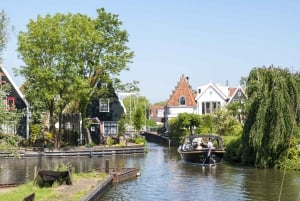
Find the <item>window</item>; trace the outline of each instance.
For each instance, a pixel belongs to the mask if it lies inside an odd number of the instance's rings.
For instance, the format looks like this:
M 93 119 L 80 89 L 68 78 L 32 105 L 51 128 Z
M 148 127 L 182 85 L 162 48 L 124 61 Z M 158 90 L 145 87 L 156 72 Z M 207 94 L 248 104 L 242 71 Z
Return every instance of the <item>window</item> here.
M 101 86 L 101 88 L 105 88 L 106 90 L 107 86 L 107 83 L 102 83 Z
M 7 97 L 6 100 L 7 110 L 13 110 L 15 107 L 15 97 Z
M 116 135 L 118 131 L 118 127 L 117 122 L 104 122 L 104 135 Z
M 101 98 L 100 100 L 99 98 L 99 112 L 109 112 L 109 99 L 105 98 Z
M 210 114 L 214 112 L 219 106 L 220 108 L 220 102 L 202 102 L 202 114 Z
M 241 91 L 238 91 L 238 97 L 241 97 Z
M 181 96 L 179 99 L 179 105 L 186 105 L 185 97 Z

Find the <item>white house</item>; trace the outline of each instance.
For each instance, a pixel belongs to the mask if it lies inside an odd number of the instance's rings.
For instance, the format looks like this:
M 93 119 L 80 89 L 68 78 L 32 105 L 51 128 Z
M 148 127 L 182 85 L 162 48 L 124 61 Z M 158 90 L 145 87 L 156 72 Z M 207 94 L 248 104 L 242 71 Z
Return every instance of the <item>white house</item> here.
M 195 99 L 197 104 L 196 113 L 199 114 L 210 114 L 212 113 L 219 107 L 225 106 L 228 102 L 230 98 L 229 97 L 229 88 L 228 86 L 224 86 L 210 82 L 210 83 L 205 85 L 197 87 L 197 94 Z

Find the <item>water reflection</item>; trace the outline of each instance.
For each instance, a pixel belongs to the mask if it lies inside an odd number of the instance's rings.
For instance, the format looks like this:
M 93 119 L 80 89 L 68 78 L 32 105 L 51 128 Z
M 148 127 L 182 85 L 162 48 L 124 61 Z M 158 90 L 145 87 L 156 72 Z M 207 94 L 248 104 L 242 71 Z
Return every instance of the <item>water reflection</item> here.
M 300 185 L 300 172 L 287 171 L 284 178 L 282 193 L 281 197 L 279 198 L 280 189 L 283 176 L 283 171 L 273 170 L 264 170 L 237 166 L 233 166 L 224 162 L 213 168 L 203 167 L 197 164 L 186 163 L 181 160 L 175 148 L 170 149 L 153 144 L 149 144 L 150 150 L 146 157 L 139 160 L 136 164 L 141 170 L 141 177 L 130 181 L 118 184 L 107 190 L 97 201 L 112 200 L 128 201 L 135 200 L 141 200 L 145 201 L 156 200 L 176 200 L 180 201 L 185 200 L 219 200 L 223 201 L 234 200 L 251 200 L 255 201 L 284 200 L 299 200 Z
M 60 164 L 70 162 L 74 165 L 77 172 L 82 171 L 86 171 L 101 167 L 105 167 L 105 160 L 109 159 L 111 167 L 135 167 L 140 169 L 141 176 L 135 179 L 114 185 L 106 190 L 97 201 L 111 200 L 130 201 L 141 200 L 145 201 L 160 200 L 165 201 L 200 200 L 216 200 L 225 201 L 229 200 L 266 201 L 273 200 L 290 201 L 299 200 L 300 180 L 300 171 L 288 171 L 284 172 L 279 170 L 259 169 L 245 167 L 235 166 L 223 162 L 213 168 L 203 167 L 197 164 L 186 163 L 182 161 L 175 148 L 164 147 L 156 144 L 149 143 L 149 151 L 146 155 L 122 156 L 107 156 L 99 157 L 95 156 L 91 158 L 86 157 L 19 159 L 1 159 L 0 170 L 0 183 L 22 182 L 26 182 L 33 178 L 34 167 L 39 166 L 45 169 L 51 169 Z

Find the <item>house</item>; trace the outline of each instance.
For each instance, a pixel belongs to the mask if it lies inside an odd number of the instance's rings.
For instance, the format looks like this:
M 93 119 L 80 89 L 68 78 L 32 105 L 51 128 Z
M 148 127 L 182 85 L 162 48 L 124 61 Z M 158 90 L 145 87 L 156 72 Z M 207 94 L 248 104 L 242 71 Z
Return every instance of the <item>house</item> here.
M 224 86 L 210 82 L 210 83 L 198 87 L 197 90 L 196 100 L 197 104 L 197 109 L 196 113 L 199 114 L 212 114 L 219 107 L 225 106 L 228 103 L 229 99 L 229 88 L 228 86 Z
M 196 111 L 196 107 L 197 105 L 195 99 L 195 94 L 191 87 L 189 83 L 189 78 L 182 75 L 174 90 L 171 95 L 164 108 L 164 118 L 165 128 L 168 132 L 168 121 L 173 118 L 178 116 L 178 114 L 183 113 L 195 113 Z
M 126 112 L 125 108 L 122 101 L 118 95 L 115 91 L 111 83 L 98 82 L 95 87 L 98 87 L 99 89 L 104 88 L 108 91 L 109 96 L 105 97 L 101 95 L 90 100 L 86 112 L 86 119 L 90 120 L 89 124 L 89 132 L 91 136 L 91 139 L 94 144 L 104 144 L 107 136 L 116 136 L 118 133 L 118 122 L 121 118 L 122 114 Z M 82 132 L 82 119 L 81 114 L 74 114 L 64 114 L 63 120 L 64 124 L 64 128 L 66 131 L 71 130 L 72 133 L 78 133 L 78 143 L 81 144 L 86 143 L 84 136 L 87 136 L 82 133 L 87 131 L 83 130 Z
M 199 114 L 210 114 L 214 113 L 215 110 L 220 107 L 223 107 L 230 103 L 239 101 L 240 103 L 244 103 L 247 97 L 244 89 L 240 86 L 233 88 L 210 82 L 210 83 L 198 87 L 197 90 L 196 103 L 197 101 L 197 109 L 196 113 Z
M 88 118 L 90 118 L 93 122 L 90 127 L 90 131 L 92 140 L 95 144 L 104 143 L 104 139 L 108 136 L 116 136 L 118 133 L 118 122 L 124 112 L 125 114 L 125 108 L 122 102 L 115 91 L 111 83 L 103 83 L 99 82 L 97 87 L 102 88 L 106 88 L 109 92 L 109 97 L 97 97 L 90 101 L 86 113 Z
M 166 106 L 162 105 L 151 105 L 150 108 L 150 119 L 156 122 L 157 125 L 163 124 L 162 123 L 164 116 L 164 107 Z
M 246 92 L 245 91 L 243 87 L 239 86 L 235 88 L 229 88 L 229 99 L 228 103 L 236 102 L 243 103 L 244 103 L 247 98 Z
M 4 133 L 10 134 L 12 133 L 17 134 L 21 136 L 26 139 L 29 139 L 29 122 L 30 110 L 29 112 L 30 107 L 25 97 L 12 79 L 7 71 L 4 67 L 0 66 L 0 87 L 4 85 L 4 84 L 8 84 L 11 86 L 11 90 L 9 92 L 3 99 L 4 102 L 6 106 L 6 111 L 15 110 L 22 111 L 22 116 L 20 120 L 20 122 L 16 122 L 12 128 L 12 124 L 6 124 L 0 125 L 1 128 Z

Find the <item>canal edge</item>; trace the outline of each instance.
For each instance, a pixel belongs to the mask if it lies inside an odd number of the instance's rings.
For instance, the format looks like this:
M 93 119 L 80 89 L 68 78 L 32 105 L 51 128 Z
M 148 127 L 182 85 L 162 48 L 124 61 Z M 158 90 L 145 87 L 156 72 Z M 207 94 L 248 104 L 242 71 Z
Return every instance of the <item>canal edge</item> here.
M 103 180 L 96 185 L 86 196 L 79 200 L 82 201 L 93 201 L 97 199 L 104 191 L 108 186 L 112 184 L 113 178 L 113 176 L 112 175 L 108 175 L 108 176 L 103 179 L 105 180 Z

